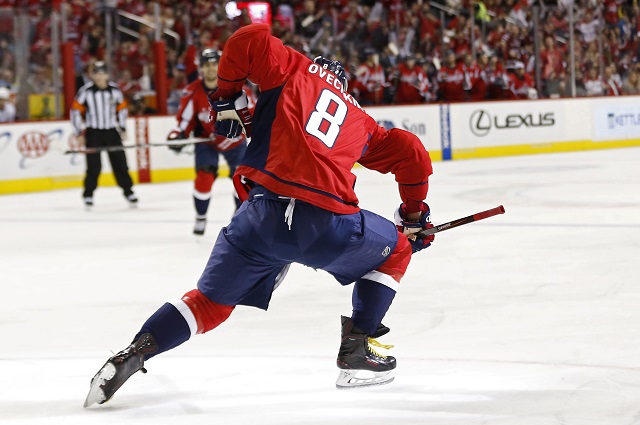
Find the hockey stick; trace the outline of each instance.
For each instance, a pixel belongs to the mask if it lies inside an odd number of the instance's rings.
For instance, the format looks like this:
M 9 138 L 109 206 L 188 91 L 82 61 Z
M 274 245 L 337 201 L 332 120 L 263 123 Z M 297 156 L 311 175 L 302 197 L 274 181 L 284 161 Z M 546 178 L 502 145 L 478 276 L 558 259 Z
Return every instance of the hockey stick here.
M 197 139 L 180 139 L 162 143 L 149 143 L 137 145 L 108 146 L 103 147 L 79 149 L 75 150 L 66 150 L 64 154 L 89 154 L 103 152 L 110 152 L 128 149 L 155 147 L 165 146 L 167 147 L 175 145 L 186 145 L 202 143 L 212 141 L 210 138 L 199 138 Z
M 490 217 L 500 214 L 505 214 L 505 209 L 501 204 L 500 206 L 459 219 L 454 220 L 435 226 L 432 228 L 422 230 L 415 234 L 417 240 L 418 239 L 431 235 L 446 230 Z

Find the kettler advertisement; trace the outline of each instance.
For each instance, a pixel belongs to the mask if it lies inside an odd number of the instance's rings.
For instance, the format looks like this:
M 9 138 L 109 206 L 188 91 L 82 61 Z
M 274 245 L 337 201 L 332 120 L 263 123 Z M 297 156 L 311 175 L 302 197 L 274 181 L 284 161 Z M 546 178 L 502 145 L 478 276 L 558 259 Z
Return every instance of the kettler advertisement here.
M 629 139 L 640 139 L 640 106 L 635 98 L 637 103 L 617 104 L 602 101 L 595 104 L 593 110 L 594 140 Z

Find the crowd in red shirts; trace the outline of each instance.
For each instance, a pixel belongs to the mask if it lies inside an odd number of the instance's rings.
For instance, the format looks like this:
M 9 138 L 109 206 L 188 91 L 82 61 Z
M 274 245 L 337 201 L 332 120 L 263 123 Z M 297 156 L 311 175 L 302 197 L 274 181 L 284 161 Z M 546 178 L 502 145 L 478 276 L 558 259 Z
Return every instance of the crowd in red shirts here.
M 636 2 L 620 0 L 577 0 L 574 16 L 575 56 L 575 81 L 571 81 L 568 1 L 506 0 L 439 0 L 435 1 L 389 0 L 292 0 L 271 2 L 272 32 L 286 44 L 312 57 L 321 55 L 342 61 L 349 73 L 350 86 L 361 103 L 367 105 L 375 104 L 478 101 L 489 99 L 524 99 L 571 96 L 572 86 L 577 96 L 640 94 L 640 66 L 637 62 L 639 49 L 640 9 Z M 128 96 L 154 90 L 153 29 L 116 14 L 114 20 L 125 32 L 114 27 L 113 56 L 107 59 L 104 11 L 99 0 L 68 0 L 62 4 L 66 9 L 68 37 L 74 43 L 78 85 L 86 81 L 94 61 L 107 60 L 113 78 Z M 224 48 L 225 41 L 238 28 L 251 22 L 246 10 L 234 17 L 228 14 L 227 3 L 204 0 L 177 1 L 159 0 L 161 25 L 179 35 L 179 40 L 165 36 L 170 104 L 176 104 L 189 72 L 184 56 L 187 44 L 192 42 L 199 48 Z M 30 23 L 29 44 L 29 70 L 25 83 L 31 93 L 46 93 L 52 90 L 51 0 L 0 0 L 0 84 L 16 90 L 16 46 L 13 29 L 17 10 L 27 15 Z M 118 0 L 116 10 L 130 13 L 154 22 L 154 1 Z M 536 63 L 536 34 L 539 41 L 539 59 Z M 534 10 L 537 14 L 538 32 L 534 32 Z M 535 80 L 537 64 L 539 68 L 539 81 Z

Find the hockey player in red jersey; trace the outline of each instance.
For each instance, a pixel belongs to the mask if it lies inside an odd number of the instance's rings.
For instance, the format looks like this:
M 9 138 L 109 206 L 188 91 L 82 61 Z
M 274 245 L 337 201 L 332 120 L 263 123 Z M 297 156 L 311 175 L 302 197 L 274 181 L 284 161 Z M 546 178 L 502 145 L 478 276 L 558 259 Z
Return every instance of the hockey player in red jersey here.
M 351 317 L 341 317 L 342 339 L 337 358 L 339 388 L 388 383 L 392 380 L 397 359 L 374 352 L 375 339 L 390 330 L 381 323 L 394 298 L 412 255 L 431 245 L 434 237 L 416 238 L 415 232 L 431 227 L 429 206 L 425 203 L 432 167 L 429 155 L 416 135 L 397 128 L 386 130 L 367 114 L 347 91 L 344 69 L 339 62 L 319 57 L 312 61 L 271 35 L 269 25 L 253 24 L 242 28 L 229 38 L 220 62 L 218 90 L 210 94 L 213 110 L 218 116 L 216 131 L 230 137 L 236 135 L 238 121 L 253 137 L 233 179 L 244 201 L 226 228 L 222 228 L 197 287 L 179 299 L 166 303 L 146 321 L 129 346 L 109 359 L 93 379 L 85 406 L 109 400 L 120 386 L 149 359 L 183 343 L 195 334 L 208 332 L 226 320 L 237 304 L 267 309 L 272 295 L 290 264 L 295 262 L 330 273 L 343 285 L 353 284 Z M 402 203 L 396 211 L 396 223 L 359 207 L 354 188 L 356 179 L 351 170 L 356 162 L 369 169 L 394 173 Z M 261 93 L 253 117 L 247 113 L 242 86 L 246 78 L 257 84 Z
M 177 116 L 177 125 L 166 138 L 170 141 L 178 141 L 187 138 L 192 132 L 196 138 L 212 138 L 210 142 L 195 144 L 195 163 L 196 175 L 194 183 L 193 196 L 196 213 L 196 218 L 193 231 L 195 235 L 203 235 L 206 227 L 206 216 L 210 201 L 212 185 L 218 176 L 219 155 L 223 156 L 228 164 L 231 177 L 246 149 L 247 142 L 244 134 L 229 138 L 214 134 L 214 123 L 210 119 L 210 106 L 208 100 L 207 93 L 216 89 L 218 81 L 217 71 L 221 52 L 213 49 L 204 49 L 201 54 L 198 61 L 201 77 L 192 82 L 184 89 L 179 110 Z M 184 145 L 173 144 L 169 148 L 179 153 Z M 239 199 L 235 198 L 236 208 L 240 205 Z

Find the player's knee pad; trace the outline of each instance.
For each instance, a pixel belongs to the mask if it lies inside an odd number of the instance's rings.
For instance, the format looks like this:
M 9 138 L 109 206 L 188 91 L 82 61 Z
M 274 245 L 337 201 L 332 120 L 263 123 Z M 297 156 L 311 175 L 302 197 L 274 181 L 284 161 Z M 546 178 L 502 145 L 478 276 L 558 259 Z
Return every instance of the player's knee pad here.
M 206 171 L 202 169 L 198 169 L 196 175 L 194 186 L 195 191 L 199 193 L 204 195 L 208 195 L 211 191 L 212 186 L 214 181 L 216 177 L 216 172 Z
M 182 301 L 186 304 L 193 315 L 197 329 L 195 333 L 200 334 L 205 333 L 213 329 L 222 323 L 229 317 L 235 306 L 222 305 L 211 300 L 203 294 L 197 289 L 188 292 L 182 297 Z
M 412 251 L 411 246 L 406 236 L 399 232 L 398 235 L 398 241 L 394 250 L 383 264 L 376 269 L 376 271 L 389 276 L 399 283 L 405 273 L 411 258 Z

